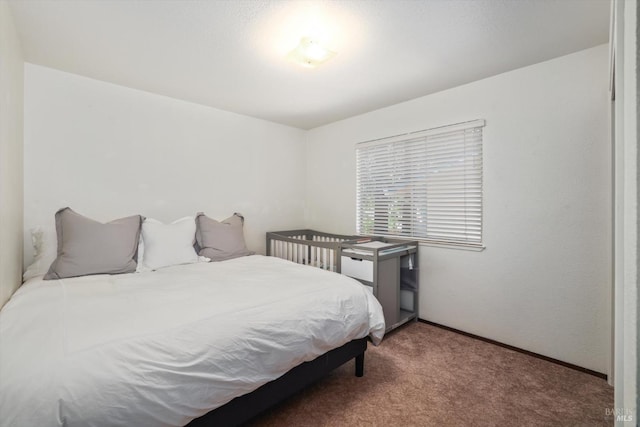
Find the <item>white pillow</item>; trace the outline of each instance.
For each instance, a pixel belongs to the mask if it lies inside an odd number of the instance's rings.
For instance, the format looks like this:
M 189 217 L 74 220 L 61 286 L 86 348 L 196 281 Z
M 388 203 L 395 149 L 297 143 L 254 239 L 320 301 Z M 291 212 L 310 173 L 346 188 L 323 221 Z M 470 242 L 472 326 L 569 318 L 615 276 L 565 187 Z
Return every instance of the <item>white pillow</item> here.
M 142 233 L 142 228 L 141 226 L 141 231 L 140 233 L 138 246 L 137 257 L 137 266 L 136 271 L 137 273 L 145 271 L 142 265 L 144 253 L 144 243 Z
M 149 218 L 145 219 L 142 225 L 141 239 L 142 247 L 139 246 L 138 257 L 139 272 L 152 270 L 173 265 L 193 263 L 199 262 L 199 258 L 194 248 L 196 226 L 194 217 L 186 217 L 177 220 L 170 224 L 164 224 L 154 219 Z
M 23 274 L 23 281 L 46 274 L 49 268 L 57 256 L 57 245 L 55 233 L 45 233 L 41 227 L 37 227 L 30 230 L 32 243 L 34 251 L 34 261 L 28 266 Z

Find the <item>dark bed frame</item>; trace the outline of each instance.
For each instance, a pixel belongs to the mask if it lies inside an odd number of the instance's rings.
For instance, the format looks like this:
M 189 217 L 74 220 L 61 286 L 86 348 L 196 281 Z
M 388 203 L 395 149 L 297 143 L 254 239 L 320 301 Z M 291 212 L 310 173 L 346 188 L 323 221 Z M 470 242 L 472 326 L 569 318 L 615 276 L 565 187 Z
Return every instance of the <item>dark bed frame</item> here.
M 246 422 L 266 410 L 283 401 L 326 375 L 334 369 L 355 358 L 355 375 L 361 377 L 364 373 L 364 353 L 367 347 L 367 338 L 362 338 L 350 342 L 326 353 L 309 362 L 305 362 L 295 367 L 277 379 L 265 384 L 252 392 L 234 399 L 228 403 L 190 422 L 188 427 L 223 426 L 236 426 Z

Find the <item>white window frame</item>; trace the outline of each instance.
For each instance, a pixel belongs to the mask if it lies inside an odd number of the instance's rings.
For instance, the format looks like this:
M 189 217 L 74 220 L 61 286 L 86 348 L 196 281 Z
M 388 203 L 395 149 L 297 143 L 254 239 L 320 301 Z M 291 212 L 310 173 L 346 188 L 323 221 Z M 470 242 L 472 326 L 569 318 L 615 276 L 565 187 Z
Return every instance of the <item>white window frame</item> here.
M 484 120 L 475 120 L 356 144 L 356 228 L 358 234 L 403 238 L 417 240 L 424 244 L 474 250 L 483 250 L 483 136 Z

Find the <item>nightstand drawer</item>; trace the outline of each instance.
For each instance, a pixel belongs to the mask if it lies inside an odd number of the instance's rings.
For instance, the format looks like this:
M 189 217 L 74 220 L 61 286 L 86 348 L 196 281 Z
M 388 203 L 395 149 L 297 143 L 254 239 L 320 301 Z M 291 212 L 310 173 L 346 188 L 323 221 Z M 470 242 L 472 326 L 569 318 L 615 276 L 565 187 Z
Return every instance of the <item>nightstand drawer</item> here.
M 341 274 L 343 274 L 355 278 L 371 282 L 373 282 L 374 271 L 373 270 L 373 261 L 357 259 L 352 258 L 345 256 L 341 256 Z

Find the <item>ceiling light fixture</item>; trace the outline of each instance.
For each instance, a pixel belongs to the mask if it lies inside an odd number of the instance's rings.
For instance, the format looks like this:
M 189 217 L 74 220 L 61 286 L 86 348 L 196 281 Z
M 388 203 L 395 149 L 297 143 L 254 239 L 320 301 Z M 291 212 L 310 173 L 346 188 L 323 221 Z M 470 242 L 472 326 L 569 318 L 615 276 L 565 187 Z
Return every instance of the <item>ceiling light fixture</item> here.
M 332 58 L 336 53 L 321 45 L 318 41 L 308 37 L 303 37 L 298 46 L 289 53 L 287 57 L 291 60 L 303 66 L 310 68 L 314 68 Z

